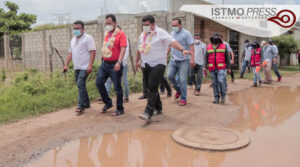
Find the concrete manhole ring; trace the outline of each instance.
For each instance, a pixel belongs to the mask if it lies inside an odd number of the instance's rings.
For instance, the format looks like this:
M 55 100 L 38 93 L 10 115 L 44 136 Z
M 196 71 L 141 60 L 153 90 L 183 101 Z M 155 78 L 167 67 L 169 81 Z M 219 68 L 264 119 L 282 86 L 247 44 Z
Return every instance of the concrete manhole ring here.
M 238 149 L 247 146 L 250 142 L 249 138 L 238 131 L 236 130 L 226 128 L 212 127 L 199 127 L 195 128 L 183 128 L 175 131 L 172 135 L 173 140 L 174 140 L 178 143 L 188 147 L 206 150 L 223 151 Z

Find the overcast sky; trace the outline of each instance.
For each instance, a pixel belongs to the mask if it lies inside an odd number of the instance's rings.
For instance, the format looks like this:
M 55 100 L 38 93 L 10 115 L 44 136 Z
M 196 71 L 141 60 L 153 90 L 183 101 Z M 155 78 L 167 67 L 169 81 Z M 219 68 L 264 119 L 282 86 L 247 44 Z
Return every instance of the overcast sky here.
M 35 14 L 37 15 L 37 24 L 53 23 L 57 23 L 56 17 L 51 14 L 70 14 L 71 18 L 70 19 L 71 23 L 75 20 L 85 20 L 83 21 L 92 20 L 96 20 L 97 16 L 98 16 L 104 13 L 131 13 L 138 12 L 141 8 L 141 2 L 145 1 L 146 6 L 147 10 L 162 10 L 167 9 L 168 4 L 167 0 L 8 0 L 18 4 L 20 8 L 20 12 Z M 224 0 L 226 4 L 282 4 L 295 4 L 300 5 L 300 0 Z M 206 0 L 217 4 L 221 4 L 223 0 Z M 0 0 L 0 8 L 4 8 L 4 2 L 7 0 Z

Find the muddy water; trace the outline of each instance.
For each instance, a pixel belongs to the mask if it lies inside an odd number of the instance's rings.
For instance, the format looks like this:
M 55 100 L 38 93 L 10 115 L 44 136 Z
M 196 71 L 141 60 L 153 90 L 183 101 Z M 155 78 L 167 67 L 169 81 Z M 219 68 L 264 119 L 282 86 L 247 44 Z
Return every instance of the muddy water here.
M 300 87 L 281 87 L 279 88 L 267 88 L 249 89 L 234 93 L 231 97 L 231 101 L 240 106 L 240 112 L 235 121 L 228 127 L 240 130 L 243 133 L 250 137 L 252 143 L 247 147 L 241 150 L 226 152 L 210 152 L 186 148 L 172 141 L 170 137 L 172 131 L 162 131 L 140 130 L 123 132 L 84 138 L 53 149 L 48 152 L 40 159 L 28 165 L 27 167 L 287 167 L 300 167 Z

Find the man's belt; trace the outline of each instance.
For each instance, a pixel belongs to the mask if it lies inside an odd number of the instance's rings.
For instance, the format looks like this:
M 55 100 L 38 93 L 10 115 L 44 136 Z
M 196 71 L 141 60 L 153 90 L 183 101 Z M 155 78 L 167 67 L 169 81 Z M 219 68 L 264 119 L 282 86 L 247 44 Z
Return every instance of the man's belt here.
M 104 61 L 105 63 L 110 64 L 115 64 L 119 61 Z

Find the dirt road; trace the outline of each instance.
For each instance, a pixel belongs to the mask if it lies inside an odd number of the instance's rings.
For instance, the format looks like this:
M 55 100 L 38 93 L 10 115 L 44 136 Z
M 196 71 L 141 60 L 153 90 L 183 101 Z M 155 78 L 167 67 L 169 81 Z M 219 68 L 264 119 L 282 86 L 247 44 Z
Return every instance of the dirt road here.
M 52 148 L 82 137 L 96 135 L 118 131 L 147 128 L 148 129 L 161 129 L 170 130 L 184 127 L 206 125 L 223 127 L 227 127 L 233 123 L 239 117 L 239 107 L 231 103 L 228 95 L 226 105 L 217 105 L 213 104 L 212 90 L 208 84 L 203 84 L 200 97 L 194 96 L 191 88 L 188 92 L 188 105 L 183 107 L 179 106 L 174 98 L 169 98 L 165 95 L 161 96 L 163 103 L 163 115 L 156 116 L 152 119 L 156 121 L 148 125 L 137 117 L 143 112 L 146 104 L 146 100 L 137 100 L 140 94 L 135 94 L 130 96 L 130 102 L 125 104 L 125 110 L 126 114 L 118 117 L 111 117 L 110 113 L 106 114 L 100 114 L 103 105 L 96 102 L 92 104 L 91 109 L 86 110 L 85 114 L 78 116 L 74 113 L 74 108 L 66 109 L 44 115 L 34 118 L 24 120 L 14 123 L 0 126 L 0 167 L 14 167 L 21 166 L 29 162 L 48 150 Z M 291 74 L 283 78 L 282 83 L 275 83 L 271 86 L 289 86 L 300 85 L 300 74 Z M 234 83 L 229 83 L 229 93 L 251 87 L 252 80 L 238 80 Z

